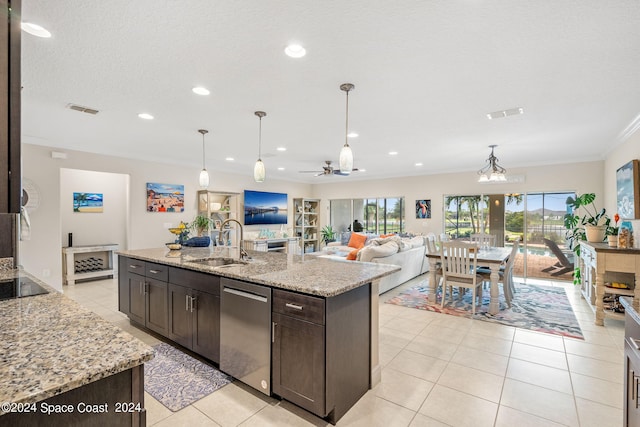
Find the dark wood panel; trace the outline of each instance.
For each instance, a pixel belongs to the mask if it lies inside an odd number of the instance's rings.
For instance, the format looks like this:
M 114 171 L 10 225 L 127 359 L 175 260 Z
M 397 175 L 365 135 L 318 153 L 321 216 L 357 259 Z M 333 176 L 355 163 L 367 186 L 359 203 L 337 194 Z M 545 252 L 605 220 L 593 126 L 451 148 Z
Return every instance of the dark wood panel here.
M 118 307 L 119 311 L 128 315 L 129 311 L 129 280 L 127 268 L 126 269 L 128 260 L 126 257 L 118 256 L 118 269 L 119 273 L 118 280 Z
M 129 304 L 128 302 L 129 310 L 127 314 L 130 319 L 144 326 L 145 324 L 145 317 L 146 307 L 144 290 L 145 282 L 145 277 L 137 274 L 128 273 L 126 277 L 128 283 L 126 287 L 128 292 Z
M 199 354 L 217 363 L 220 361 L 220 297 L 204 292 L 194 290 L 195 302 L 195 306 L 193 322 L 193 350 Z
M 9 47 L 9 80 L 8 84 L 9 94 L 9 166 L 10 170 L 9 191 L 9 212 L 14 213 L 20 213 L 22 192 L 21 183 L 21 71 L 21 0 L 10 0 L 11 12 L 9 27 L 9 32 L 10 36 Z
M 319 416 L 323 417 L 327 414 L 325 404 L 325 328 L 321 325 L 315 324 L 277 313 L 272 313 L 275 334 L 272 346 L 272 389 L 274 393 L 285 399 L 310 411 Z
M 16 214 L 4 214 L 0 213 L 0 258 L 13 257 L 15 262 L 15 249 L 17 246 L 15 225 L 16 227 Z
M 145 326 L 150 329 L 167 337 L 168 313 L 168 283 L 147 277 L 145 278 L 146 286 L 146 311 Z
M 332 298 L 327 298 L 326 303 L 326 333 L 327 399 L 327 408 L 330 422 L 335 423 L 366 393 L 370 386 L 370 347 L 371 337 L 370 326 L 371 310 L 370 306 L 371 296 L 370 283 Z
M 285 314 L 297 318 L 319 324 L 325 324 L 325 300 L 321 298 L 278 289 L 273 289 L 273 312 Z
M 180 285 L 168 284 L 168 291 L 169 314 L 168 325 L 168 338 L 188 348 L 192 348 L 193 325 L 192 324 L 193 313 L 189 310 L 188 299 L 190 295 L 189 289 Z
M 215 296 L 220 296 L 220 277 L 205 273 L 198 272 L 190 270 L 172 267 L 169 270 L 169 282 L 205 292 Z
M 38 412 L 32 413 L 12 413 L 0 416 L 0 426 L 23 427 L 43 426 L 52 427 L 62 426 L 66 427 L 73 426 L 112 426 L 117 427 L 146 426 L 146 413 L 144 406 L 143 382 L 139 379 L 143 377 L 142 371 L 143 367 L 139 366 L 88 384 L 37 403 Z M 48 415 L 39 411 L 45 405 L 72 405 L 75 410 L 71 413 L 58 413 Z M 117 404 L 123 402 L 131 402 L 140 406 L 142 412 L 116 412 Z M 99 413 L 81 413 L 78 409 L 80 404 L 84 405 L 105 405 L 108 411 Z M 101 406 L 96 406 L 97 410 Z
M 126 270 L 132 273 L 134 273 L 143 276 L 145 275 L 145 263 L 146 262 L 135 259 L 129 258 L 122 257 L 127 260 L 126 266 Z

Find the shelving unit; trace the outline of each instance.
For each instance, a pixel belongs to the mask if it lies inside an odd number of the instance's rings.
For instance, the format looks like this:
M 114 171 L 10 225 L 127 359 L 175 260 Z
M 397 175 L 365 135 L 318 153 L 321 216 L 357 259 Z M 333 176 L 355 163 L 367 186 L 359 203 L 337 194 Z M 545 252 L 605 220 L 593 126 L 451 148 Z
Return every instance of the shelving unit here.
M 239 209 L 238 200 L 239 193 L 219 191 L 199 190 L 197 193 L 197 214 L 211 218 L 217 225 L 215 230 L 219 231 L 219 225 L 228 218 L 239 220 Z M 237 227 L 236 223 L 230 223 L 226 229 L 232 230 L 229 237 L 231 240 L 231 246 L 237 246 L 238 238 L 236 231 Z
M 79 280 L 87 280 L 108 277 L 113 277 L 116 272 L 113 256 L 114 252 L 118 250 L 118 244 L 107 244 L 105 245 L 97 245 L 66 247 L 62 247 L 63 267 L 63 284 L 68 285 L 72 285 Z
M 309 253 L 319 251 L 320 247 L 319 216 L 320 204 L 320 199 L 294 198 L 294 232 L 296 236 L 300 238 L 300 244 L 303 253 Z
M 244 250 L 251 250 L 263 252 L 272 252 L 295 253 L 299 238 L 295 237 L 289 237 L 285 238 L 263 239 L 244 239 Z

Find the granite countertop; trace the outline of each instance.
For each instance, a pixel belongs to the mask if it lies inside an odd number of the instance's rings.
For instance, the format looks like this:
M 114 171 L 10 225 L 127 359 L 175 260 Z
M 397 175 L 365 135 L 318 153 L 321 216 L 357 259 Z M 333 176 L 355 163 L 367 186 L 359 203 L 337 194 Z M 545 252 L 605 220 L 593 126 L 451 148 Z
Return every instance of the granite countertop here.
M 47 289 L 50 293 L 39 295 L 0 301 L 0 402 L 29 403 L 36 402 L 140 365 L 154 357 L 153 349 L 128 333 L 98 316 L 24 271 L 0 271 L 0 281 L 17 277 L 27 277 Z
M 625 309 L 625 313 L 627 313 L 640 325 L 640 302 L 636 298 L 624 296 L 620 296 L 619 300 Z
M 204 248 L 184 248 L 178 252 L 162 248 L 116 251 L 117 254 L 141 260 L 153 262 L 251 282 L 323 297 L 335 296 L 400 270 L 400 266 L 383 264 L 333 260 L 310 256 L 267 252 L 247 251 L 252 259 L 247 264 L 235 266 L 212 267 L 192 262 L 209 258 L 231 258 L 238 259 L 238 252 L 236 248 L 226 247 L 208 247 Z
M 580 244 L 581 245 L 587 246 L 593 249 L 597 252 L 608 253 L 617 253 L 632 254 L 636 255 L 640 254 L 640 248 L 626 248 L 612 247 L 605 243 L 595 243 L 593 242 L 581 241 Z

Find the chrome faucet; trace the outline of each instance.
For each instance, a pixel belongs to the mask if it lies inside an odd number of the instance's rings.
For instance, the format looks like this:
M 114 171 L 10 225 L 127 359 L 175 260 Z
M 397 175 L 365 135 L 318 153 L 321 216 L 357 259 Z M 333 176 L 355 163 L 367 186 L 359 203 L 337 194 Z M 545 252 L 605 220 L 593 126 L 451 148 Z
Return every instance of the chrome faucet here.
M 240 229 L 240 237 L 239 248 L 240 254 L 239 258 L 240 260 L 244 260 L 249 259 L 248 253 L 244 250 L 243 245 L 243 225 L 237 220 L 233 218 L 229 218 L 225 220 L 224 220 L 220 226 L 220 228 L 221 232 L 225 225 L 229 223 L 229 222 L 233 222 L 237 223 Z

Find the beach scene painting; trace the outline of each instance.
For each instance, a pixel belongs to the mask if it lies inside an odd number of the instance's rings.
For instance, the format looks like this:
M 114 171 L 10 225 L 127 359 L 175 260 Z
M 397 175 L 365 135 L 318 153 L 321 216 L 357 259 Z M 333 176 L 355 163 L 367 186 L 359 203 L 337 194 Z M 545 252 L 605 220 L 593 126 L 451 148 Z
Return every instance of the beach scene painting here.
M 103 193 L 95 193 L 73 192 L 73 211 L 83 213 L 103 213 Z
M 184 185 L 173 184 L 147 183 L 147 212 L 184 212 Z

